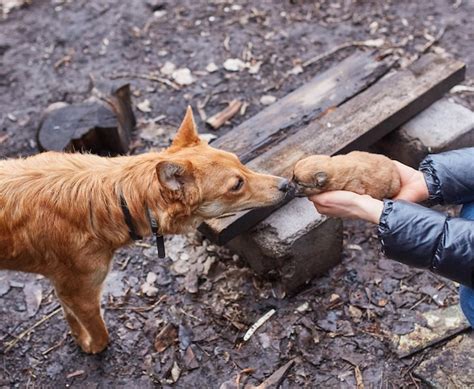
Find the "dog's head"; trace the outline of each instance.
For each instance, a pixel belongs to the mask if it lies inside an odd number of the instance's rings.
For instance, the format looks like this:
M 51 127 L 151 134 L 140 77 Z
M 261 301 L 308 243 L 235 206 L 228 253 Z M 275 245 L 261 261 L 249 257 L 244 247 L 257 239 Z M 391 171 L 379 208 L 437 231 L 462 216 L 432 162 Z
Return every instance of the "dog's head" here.
M 297 162 L 294 168 L 292 182 L 294 183 L 297 197 L 308 196 L 320 193 L 326 189 L 332 174 L 331 157 L 324 155 L 313 155 Z
M 170 204 L 174 202 L 179 202 L 188 205 L 195 216 L 206 219 L 220 216 L 224 214 L 253 208 L 271 206 L 280 202 L 284 199 L 290 188 L 288 180 L 280 177 L 256 173 L 244 166 L 234 154 L 213 148 L 199 138 L 192 111 L 189 106 L 185 117 L 172 144 L 165 152 L 165 159 L 157 164 L 157 173 L 163 199 Z

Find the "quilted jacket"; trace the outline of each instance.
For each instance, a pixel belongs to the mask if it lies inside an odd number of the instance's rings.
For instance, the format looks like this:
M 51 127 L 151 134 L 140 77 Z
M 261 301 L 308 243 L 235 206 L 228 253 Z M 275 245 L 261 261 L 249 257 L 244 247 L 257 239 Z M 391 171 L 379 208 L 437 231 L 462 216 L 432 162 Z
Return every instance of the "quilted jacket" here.
M 436 273 L 470 287 L 474 289 L 474 221 L 461 218 L 452 218 L 444 214 L 417 204 L 401 201 L 385 200 L 378 230 L 384 253 L 389 257 L 409 265 L 429 269 Z M 419 169 L 423 172 L 429 191 L 431 203 L 446 204 L 465 204 L 474 202 L 474 148 L 467 148 L 428 156 L 422 162 Z

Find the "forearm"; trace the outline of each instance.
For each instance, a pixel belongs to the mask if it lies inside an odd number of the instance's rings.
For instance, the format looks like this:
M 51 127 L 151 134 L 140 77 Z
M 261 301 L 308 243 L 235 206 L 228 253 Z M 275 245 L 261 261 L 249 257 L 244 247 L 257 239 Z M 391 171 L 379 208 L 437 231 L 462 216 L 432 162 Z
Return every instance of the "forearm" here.
M 474 257 L 473 251 L 474 245 L 474 221 L 459 218 L 451 219 L 445 215 L 424 207 L 402 201 L 393 201 L 389 200 L 384 202 L 384 207 L 380 218 L 379 229 L 379 237 L 385 254 L 389 257 L 412 266 L 429 269 L 434 272 L 470 287 L 473 287 Z

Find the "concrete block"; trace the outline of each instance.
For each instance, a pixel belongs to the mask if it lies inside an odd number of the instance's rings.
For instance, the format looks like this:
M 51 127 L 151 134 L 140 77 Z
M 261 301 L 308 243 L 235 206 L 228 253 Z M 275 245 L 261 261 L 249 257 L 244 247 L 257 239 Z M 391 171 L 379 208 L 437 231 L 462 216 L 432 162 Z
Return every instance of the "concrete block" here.
M 342 247 L 342 222 L 338 219 L 327 218 L 317 213 L 312 203 L 304 198 L 296 198 L 277 210 L 251 230 L 235 238 L 229 242 L 228 246 L 247 260 L 250 266 L 256 273 L 278 279 L 286 292 L 290 293 L 316 276 L 320 275 L 340 262 Z
M 395 131 L 386 136 L 372 146 L 370 151 L 381 153 L 416 168 L 427 154 L 434 153 L 465 147 L 474 146 L 474 112 L 445 98 L 436 102 Z

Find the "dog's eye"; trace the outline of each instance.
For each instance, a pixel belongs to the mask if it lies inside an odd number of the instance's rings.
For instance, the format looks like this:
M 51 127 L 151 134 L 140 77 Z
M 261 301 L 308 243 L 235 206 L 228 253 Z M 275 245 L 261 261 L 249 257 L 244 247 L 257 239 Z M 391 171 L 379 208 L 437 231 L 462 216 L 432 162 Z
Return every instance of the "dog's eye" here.
M 230 189 L 233 191 L 239 191 L 242 187 L 244 183 L 244 180 L 240 177 L 239 176 L 237 183 Z

